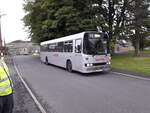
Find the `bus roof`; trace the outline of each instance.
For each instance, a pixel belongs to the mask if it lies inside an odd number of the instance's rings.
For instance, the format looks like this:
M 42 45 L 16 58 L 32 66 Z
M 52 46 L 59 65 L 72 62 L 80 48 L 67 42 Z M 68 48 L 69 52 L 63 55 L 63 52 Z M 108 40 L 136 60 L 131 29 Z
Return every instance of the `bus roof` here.
M 71 35 L 59 38 L 46 41 L 40 43 L 40 45 L 43 45 L 53 43 L 64 41 L 75 40 L 73 39 L 83 38 L 84 34 L 87 33 L 92 33 L 90 32 L 94 33 L 92 32 L 97 33 L 96 31 L 85 31 L 87 32 L 83 32 Z

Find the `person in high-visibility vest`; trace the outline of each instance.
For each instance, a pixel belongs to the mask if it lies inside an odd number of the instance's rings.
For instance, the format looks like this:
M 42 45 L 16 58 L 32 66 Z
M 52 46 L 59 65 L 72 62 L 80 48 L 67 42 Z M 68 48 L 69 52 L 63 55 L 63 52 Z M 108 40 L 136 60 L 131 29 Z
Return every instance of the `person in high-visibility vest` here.
M 13 85 L 9 75 L 9 71 L 7 66 L 2 58 L 0 60 L 0 113 L 12 113 L 13 111 L 14 102 L 13 101 Z

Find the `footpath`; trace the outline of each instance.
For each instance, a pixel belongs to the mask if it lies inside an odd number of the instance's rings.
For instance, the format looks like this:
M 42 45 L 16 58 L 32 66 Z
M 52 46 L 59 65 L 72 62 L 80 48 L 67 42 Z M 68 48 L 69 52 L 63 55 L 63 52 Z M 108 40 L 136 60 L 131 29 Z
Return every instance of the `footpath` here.
M 17 73 L 14 67 L 13 61 L 14 60 L 10 58 L 6 60 L 6 62 L 9 68 L 10 74 L 13 77 L 11 77 L 13 82 L 14 88 L 14 112 L 12 113 L 40 113 L 39 109 L 38 109 L 33 100 L 24 86 L 22 82 L 17 74 Z

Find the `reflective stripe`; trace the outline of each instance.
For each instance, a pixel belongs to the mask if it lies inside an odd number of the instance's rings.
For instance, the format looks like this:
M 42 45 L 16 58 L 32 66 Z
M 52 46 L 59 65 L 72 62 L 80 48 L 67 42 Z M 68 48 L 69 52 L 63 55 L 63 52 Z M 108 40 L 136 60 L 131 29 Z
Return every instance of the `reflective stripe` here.
M 0 88 L 0 91 L 3 91 L 10 87 L 10 84 L 4 87 L 5 88 Z
M 0 83 L 5 81 L 9 79 L 8 78 L 8 77 L 1 79 L 0 78 Z

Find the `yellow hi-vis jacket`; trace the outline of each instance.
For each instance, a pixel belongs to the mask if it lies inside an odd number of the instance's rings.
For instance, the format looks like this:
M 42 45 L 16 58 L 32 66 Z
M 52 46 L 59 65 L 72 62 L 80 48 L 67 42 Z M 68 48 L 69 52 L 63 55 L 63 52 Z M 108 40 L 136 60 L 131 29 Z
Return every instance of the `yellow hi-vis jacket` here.
M 13 88 L 12 83 L 9 77 L 8 78 L 9 74 L 8 67 L 7 66 L 4 61 L 5 60 L 0 59 L 0 96 L 6 96 L 12 93 L 13 91 L 12 86 Z

